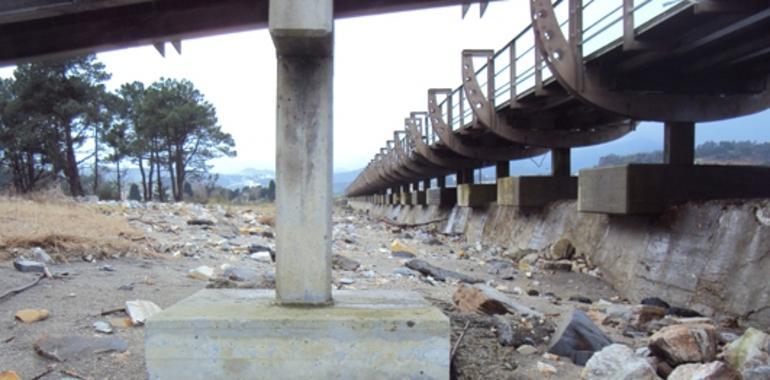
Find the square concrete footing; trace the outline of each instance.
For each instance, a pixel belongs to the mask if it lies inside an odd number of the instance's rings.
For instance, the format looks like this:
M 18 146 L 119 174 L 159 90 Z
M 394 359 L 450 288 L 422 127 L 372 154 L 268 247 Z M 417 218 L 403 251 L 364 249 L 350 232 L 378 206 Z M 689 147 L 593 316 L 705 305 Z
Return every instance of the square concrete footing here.
M 391 378 L 428 379 L 445 379 L 449 377 L 450 327 L 448 318 L 416 293 L 389 291 L 335 291 L 334 305 L 323 307 L 285 307 L 276 305 L 274 291 L 247 289 L 205 289 L 152 317 L 145 326 L 145 347 L 146 363 L 150 379 L 252 379 L 257 378 L 368 379 Z
M 421 206 L 426 205 L 426 192 L 424 191 L 412 191 L 411 196 L 411 205 L 416 206 Z
M 497 188 L 496 184 L 461 184 L 457 186 L 457 205 L 463 207 L 483 207 L 487 206 L 491 203 L 496 202 L 497 198 Z
M 552 176 L 518 176 L 514 177 L 506 177 L 497 179 L 497 203 L 501 206 L 509 206 L 529 208 L 540 208 L 554 201 L 577 198 L 577 191 L 578 181 L 577 177 L 571 176 L 556 177 Z
M 580 170 L 578 188 L 578 211 L 585 212 L 616 214 L 651 214 L 663 212 L 667 206 L 689 201 L 718 199 L 770 197 L 770 167 L 749 166 L 649 164 L 630 164 L 622 166 Z
M 412 193 L 410 192 L 401 192 L 400 195 L 400 200 L 399 204 L 403 206 L 411 205 L 411 199 Z
M 442 208 L 446 208 L 453 207 L 457 202 L 457 192 L 455 188 L 432 188 L 427 190 L 426 195 L 426 204 L 430 206 L 438 206 Z

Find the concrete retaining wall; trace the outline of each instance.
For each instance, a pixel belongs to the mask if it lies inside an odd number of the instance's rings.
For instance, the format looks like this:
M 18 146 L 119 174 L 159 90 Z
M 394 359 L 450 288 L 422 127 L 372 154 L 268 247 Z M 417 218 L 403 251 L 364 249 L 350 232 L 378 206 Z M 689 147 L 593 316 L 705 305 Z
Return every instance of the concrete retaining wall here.
M 604 278 L 612 284 L 629 300 L 638 301 L 645 297 L 658 296 L 674 304 L 686 306 L 708 314 L 715 311 L 746 317 L 754 323 L 766 328 L 770 327 L 770 200 L 716 201 L 693 203 L 671 208 L 659 216 L 609 216 L 601 214 L 577 213 L 575 201 L 556 202 L 539 212 L 521 213 L 514 208 L 492 205 L 484 209 L 457 207 L 451 210 L 434 208 L 352 205 L 367 210 L 374 216 L 390 218 L 400 223 L 423 223 L 445 218 L 444 233 L 464 234 L 471 243 L 480 242 L 486 246 L 501 246 L 510 249 L 544 249 L 561 237 L 570 238 L 578 251 L 584 253 L 602 270 Z

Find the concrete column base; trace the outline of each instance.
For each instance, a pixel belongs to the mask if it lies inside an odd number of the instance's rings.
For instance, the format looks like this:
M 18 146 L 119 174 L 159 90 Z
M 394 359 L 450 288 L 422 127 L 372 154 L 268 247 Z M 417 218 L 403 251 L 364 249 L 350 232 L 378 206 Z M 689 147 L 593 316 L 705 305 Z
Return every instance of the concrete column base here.
M 426 205 L 426 192 L 424 191 L 412 191 L 411 196 L 411 205 L 416 206 L 422 206 Z
M 411 205 L 411 199 L 412 193 L 410 192 L 401 192 L 400 195 L 400 200 L 399 204 L 403 206 Z
M 578 185 L 578 211 L 585 212 L 616 214 L 651 214 L 663 212 L 667 206 L 697 200 L 727 199 L 736 198 L 761 198 L 770 197 L 770 167 L 746 166 L 639 164 L 630 164 L 622 166 L 580 170 Z
M 577 177 L 571 176 L 558 177 L 550 176 L 519 176 L 515 177 L 506 177 L 497 179 L 497 204 L 503 206 L 508 206 L 532 208 L 540 208 L 554 201 L 577 198 L 577 190 L 578 182 Z
M 494 184 L 461 184 L 457 186 L 457 205 L 463 207 L 484 207 L 497 200 L 497 186 Z
M 276 305 L 274 292 L 269 290 L 223 289 L 205 289 L 152 317 L 147 323 L 145 333 L 146 363 L 150 379 L 167 379 L 336 378 L 378 378 L 445 379 L 449 378 L 450 326 L 448 318 L 416 293 L 389 291 L 334 291 L 334 305 L 326 307 L 284 307 Z
M 455 188 L 432 188 L 427 190 L 426 195 L 426 204 L 430 206 L 438 206 L 442 208 L 448 208 L 453 207 L 457 202 L 457 192 Z

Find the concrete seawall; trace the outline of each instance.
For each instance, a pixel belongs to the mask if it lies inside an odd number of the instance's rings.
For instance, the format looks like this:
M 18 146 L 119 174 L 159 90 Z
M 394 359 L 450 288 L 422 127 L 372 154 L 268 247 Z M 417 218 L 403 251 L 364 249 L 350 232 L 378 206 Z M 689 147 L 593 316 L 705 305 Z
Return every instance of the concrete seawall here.
M 504 207 L 493 204 L 486 208 L 456 207 L 452 209 L 402 206 L 377 206 L 353 202 L 352 207 L 367 211 L 376 218 L 387 218 L 398 223 L 415 224 L 444 219 L 442 229 L 445 233 L 464 234 L 469 243 L 481 243 L 485 247 L 500 246 L 509 249 L 545 249 L 562 237 L 571 239 L 578 253 L 583 253 L 602 270 L 602 276 L 628 299 L 637 302 L 646 297 L 657 296 L 677 305 L 690 307 L 707 315 L 716 312 L 745 317 L 753 323 L 765 328 L 770 327 L 770 200 L 716 201 L 692 203 L 667 209 L 663 214 L 655 216 L 609 216 L 601 214 L 578 213 L 574 201 L 553 203 L 541 211 L 524 213 L 512 207 Z

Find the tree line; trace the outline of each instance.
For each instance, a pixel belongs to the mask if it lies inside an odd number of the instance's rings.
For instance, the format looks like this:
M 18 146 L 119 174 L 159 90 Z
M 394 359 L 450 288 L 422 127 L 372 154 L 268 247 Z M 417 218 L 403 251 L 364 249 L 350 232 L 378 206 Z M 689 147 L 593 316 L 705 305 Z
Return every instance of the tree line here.
M 0 79 L 0 168 L 5 170 L 14 189 L 23 194 L 62 177 L 71 196 L 83 196 L 88 185 L 96 193 L 99 186 L 100 169 L 105 161 L 117 168 L 117 192 L 122 195 L 121 165 L 129 164 L 138 167 L 141 174 L 141 190 L 143 200 L 168 201 L 168 190 L 175 201 L 183 200 L 186 181 L 204 177 L 210 167 L 206 162 L 221 156 L 235 156 L 233 137 L 219 127 L 215 108 L 190 81 L 163 78 L 147 87 L 141 82 L 125 83 L 115 91 L 109 92 L 104 85 L 112 76 L 94 55 L 22 64 L 15 69 L 12 78 Z M 92 182 L 85 184 L 80 171 L 85 166 L 91 167 Z
M 770 143 L 760 143 L 748 141 L 723 141 L 717 142 L 709 141 L 695 147 L 695 157 L 696 161 L 712 163 L 739 163 L 757 165 L 770 165 Z M 631 163 L 663 163 L 663 153 L 660 149 L 656 151 L 639 153 L 627 155 L 622 155 L 611 154 L 600 158 L 598 166 L 610 166 L 621 165 Z

